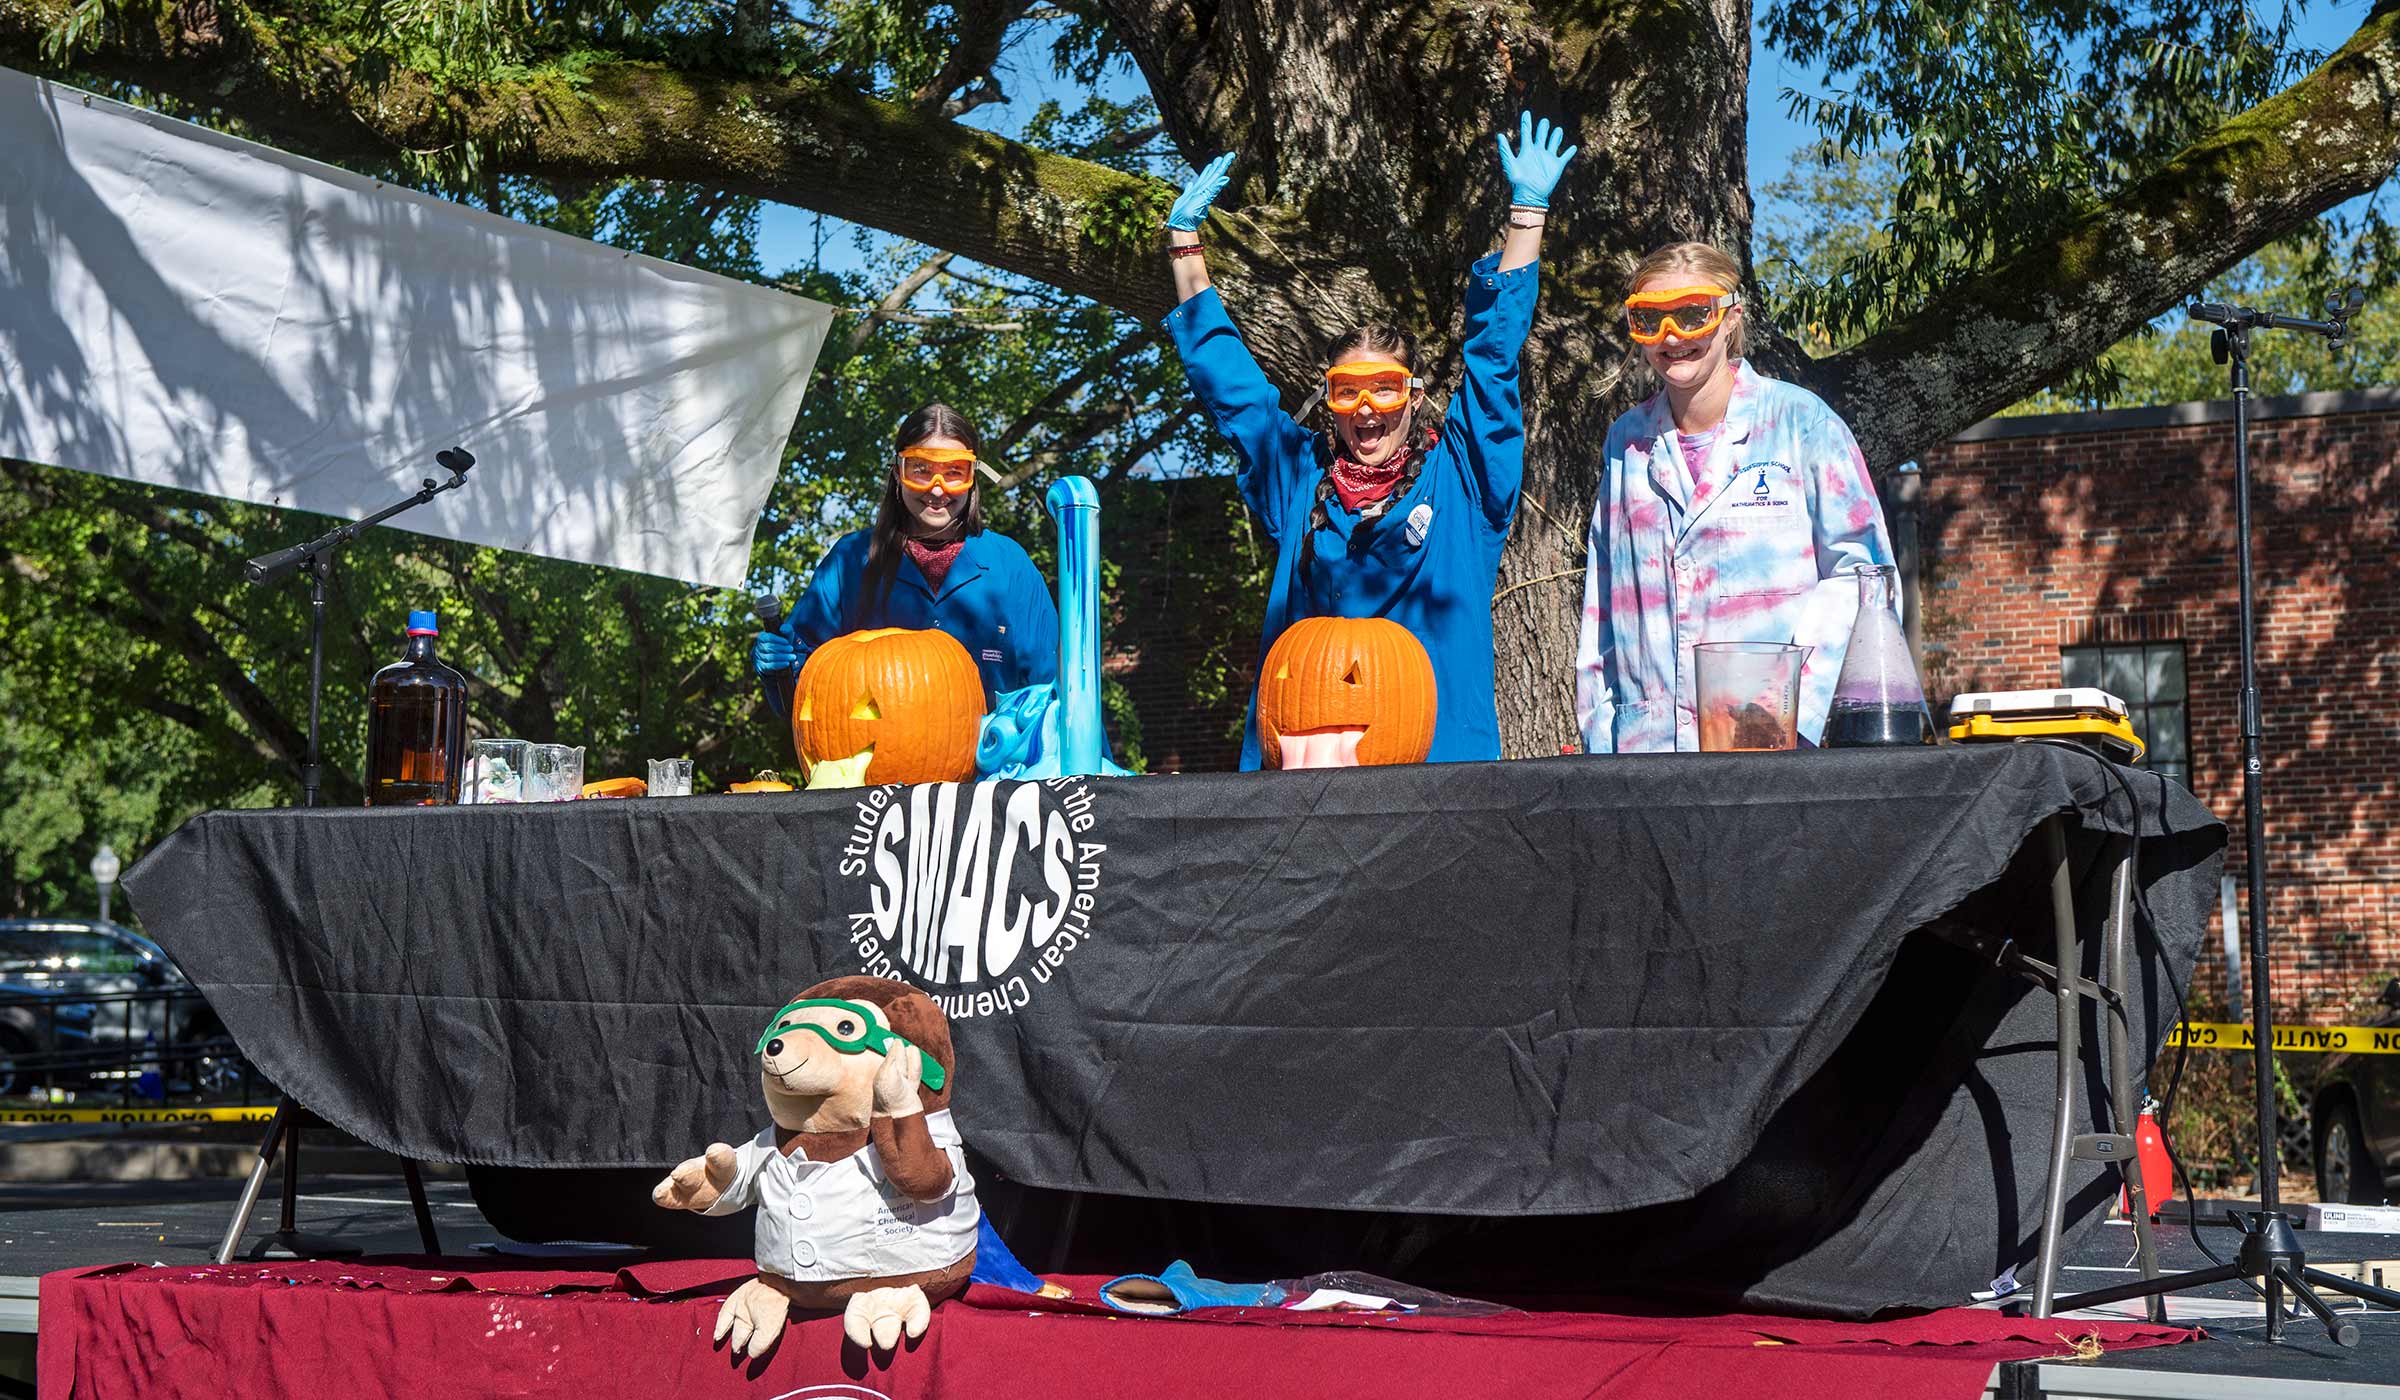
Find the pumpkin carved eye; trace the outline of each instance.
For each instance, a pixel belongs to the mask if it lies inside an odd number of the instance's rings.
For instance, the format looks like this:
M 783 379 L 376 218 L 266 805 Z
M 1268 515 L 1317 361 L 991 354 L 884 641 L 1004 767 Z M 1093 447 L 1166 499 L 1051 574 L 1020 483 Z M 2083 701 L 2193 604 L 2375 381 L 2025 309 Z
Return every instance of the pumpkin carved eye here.
M 851 719 L 878 720 L 882 718 L 880 708 L 872 696 L 862 697 L 853 707 L 850 715 Z

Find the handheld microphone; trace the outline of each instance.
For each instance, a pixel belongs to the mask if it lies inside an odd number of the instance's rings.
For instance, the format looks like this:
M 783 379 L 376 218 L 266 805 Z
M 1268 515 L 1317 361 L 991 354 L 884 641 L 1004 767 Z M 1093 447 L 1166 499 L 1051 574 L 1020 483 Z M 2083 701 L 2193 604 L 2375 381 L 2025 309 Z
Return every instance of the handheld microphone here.
M 754 614 L 764 630 L 771 632 L 778 631 L 787 611 L 778 597 L 772 593 L 762 592 L 753 596 L 752 603 Z

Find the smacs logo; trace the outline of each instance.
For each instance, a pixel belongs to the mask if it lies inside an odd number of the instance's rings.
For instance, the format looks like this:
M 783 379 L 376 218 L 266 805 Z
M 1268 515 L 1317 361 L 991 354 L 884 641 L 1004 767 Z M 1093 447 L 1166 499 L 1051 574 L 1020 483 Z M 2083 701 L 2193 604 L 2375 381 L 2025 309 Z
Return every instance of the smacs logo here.
M 848 916 L 848 935 L 863 972 L 913 983 L 927 991 L 952 1021 L 1014 1012 L 1057 975 L 1069 956 L 1089 939 L 1107 845 L 1096 839 L 1092 792 L 1086 778 L 1070 777 L 1031 782 L 946 783 L 874 788 L 860 795 L 837 873 L 865 886 Z

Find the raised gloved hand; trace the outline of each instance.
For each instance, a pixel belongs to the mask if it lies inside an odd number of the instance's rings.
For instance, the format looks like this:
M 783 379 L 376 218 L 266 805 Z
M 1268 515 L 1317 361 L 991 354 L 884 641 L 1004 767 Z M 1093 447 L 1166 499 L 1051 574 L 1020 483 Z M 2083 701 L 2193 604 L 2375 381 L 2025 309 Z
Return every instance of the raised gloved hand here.
M 1196 231 L 1207 215 L 1214 200 L 1227 184 L 1233 157 L 1232 152 L 1218 156 L 1201 169 L 1179 194 L 1166 220 L 1166 228 L 1182 231 Z
M 1561 177 L 1566 164 L 1579 151 L 1579 147 L 1564 147 L 1565 132 L 1545 119 L 1537 123 L 1528 111 L 1520 116 L 1520 138 L 1517 149 L 1512 151 L 1504 133 L 1496 137 L 1502 170 L 1512 185 L 1512 204 L 1547 209 L 1548 198 Z
M 755 636 L 753 647 L 753 671 L 761 675 L 792 670 L 798 666 L 797 652 L 791 639 L 778 631 L 762 631 Z

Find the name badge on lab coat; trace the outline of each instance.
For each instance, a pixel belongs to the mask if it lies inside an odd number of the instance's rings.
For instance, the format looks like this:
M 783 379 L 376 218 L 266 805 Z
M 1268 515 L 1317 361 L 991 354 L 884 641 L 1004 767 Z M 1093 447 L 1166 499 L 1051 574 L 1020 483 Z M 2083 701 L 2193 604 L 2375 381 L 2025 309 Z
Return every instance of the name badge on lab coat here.
M 1433 513 L 1430 503 L 1419 502 L 1406 517 L 1404 534 L 1407 544 L 1412 548 L 1422 547 L 1428 535 Z

